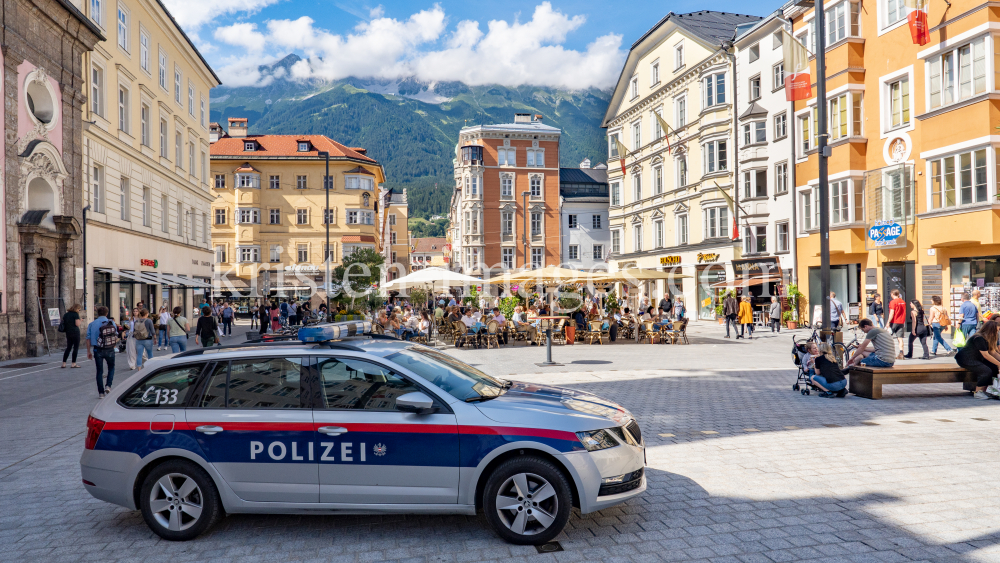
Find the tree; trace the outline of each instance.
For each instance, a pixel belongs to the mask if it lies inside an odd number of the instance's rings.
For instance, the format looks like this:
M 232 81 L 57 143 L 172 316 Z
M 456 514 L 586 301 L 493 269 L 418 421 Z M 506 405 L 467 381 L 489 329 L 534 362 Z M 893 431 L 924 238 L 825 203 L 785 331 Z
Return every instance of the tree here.
M 364 295 L 369 291 L 380 281 L 381 271 L 384 266 L 384 257 L 373 248 L 359 248 L 344 257 L 340 265 L 335 268 L 332 275 L 335 282 L 339 283 L 344 294 L 350 298 L 353 307 L 354 300 Z

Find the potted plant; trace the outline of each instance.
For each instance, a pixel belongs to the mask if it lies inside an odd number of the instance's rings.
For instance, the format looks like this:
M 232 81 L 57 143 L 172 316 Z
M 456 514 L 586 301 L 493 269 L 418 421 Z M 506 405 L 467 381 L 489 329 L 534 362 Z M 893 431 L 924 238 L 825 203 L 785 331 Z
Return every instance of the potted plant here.
M 720 302 L 720 304 L 716 305 L 715 309 L 714 309 L 717 320 L 720 325 L 725 324 L 725 318 L 723 314 L 723 306 Z
M 782 321 L 784 321 L 788 329 L 793 330 L 797 328 L 797 321 L 793 320 L 793 316 L 791 311 L 786 311 L 782 313 Z

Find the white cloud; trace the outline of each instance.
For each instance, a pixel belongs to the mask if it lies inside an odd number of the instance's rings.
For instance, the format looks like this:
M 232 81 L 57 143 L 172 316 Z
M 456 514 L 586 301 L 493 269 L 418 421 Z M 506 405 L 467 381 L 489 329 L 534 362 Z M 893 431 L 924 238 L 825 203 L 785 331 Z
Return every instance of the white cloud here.
M 240 13 L 246 15 L 253 14 L 270 5 L 280 2 L 282 0 L 162 0 L 167 8 L 185 31 L 189 28 L 195 29 L 207 23 L 220 16 Z
M 265 44 L 273 56 L 293 51 L 304 55 L 304 59 L 291 68 L 291 77 L 298 79 L 316 78 L 332 80 L 348 77 L 395 79 L 413 77 L 423 81 L 460 81 L 473 85 L 496 83 L 511 86 L 526 84 L 578 89 L 594 86 L 605 87 L 615 82 L 624 59 L 620 35 L 609 34 L 597 38 L 581 51 L 563 47 L 569 34 L 585 24 L 585 16 L 570 16 L 555 10 L 548 1 L 537 6 L 528 22 L 495 20 L 488 22 L 485 34 L 476 21 L 461 21 L 447 34 L 446 14 L 439 5 L 416 13 L 404 20 L 385 17 L 381 7 L 370 10 L 371 21 L 361 22 L 347 35 L 334 34 L 314 26 L 314 20 L 306 16 L 293 20 L 271 20 L 266 23 L 266 33 L 260 33 L 254 24 L 236 24 L 215 30 L 215 39 L 248 50 Z M 240 85 L 252 84 L 250 75 L 257 73 L 258 80 L 273 80 L 260 77 L 255 68 L 262 62 L 258 59 L 234 61 L 220 72 L 226 85 L 237 85 L 226 78 L 236 76 Z M 253 61 L 252 73 L 248 68 Z

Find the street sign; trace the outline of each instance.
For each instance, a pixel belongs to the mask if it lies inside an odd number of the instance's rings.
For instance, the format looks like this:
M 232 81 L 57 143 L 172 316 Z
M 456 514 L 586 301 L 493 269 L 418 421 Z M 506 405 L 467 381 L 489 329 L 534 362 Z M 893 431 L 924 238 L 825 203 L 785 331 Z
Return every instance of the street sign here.
M 58 326 L 60 319 L 59 308 L 49 308 L 47 309 L 49 320 L 52 326 Z

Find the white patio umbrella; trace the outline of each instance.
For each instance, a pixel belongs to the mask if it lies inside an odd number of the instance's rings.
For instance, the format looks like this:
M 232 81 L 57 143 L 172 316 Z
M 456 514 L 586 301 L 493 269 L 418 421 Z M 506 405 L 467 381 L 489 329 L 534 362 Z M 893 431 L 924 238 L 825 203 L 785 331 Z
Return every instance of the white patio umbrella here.
M 442 288 L 460 286 L 477 285 L 483 283 L 483 279 L 470 276 L 439 267 L 429 267 L 412 273 L 387 283 L 381 287 L 386 290 L 398 290 L 413 287 L 431 286 L 433 288 Z

